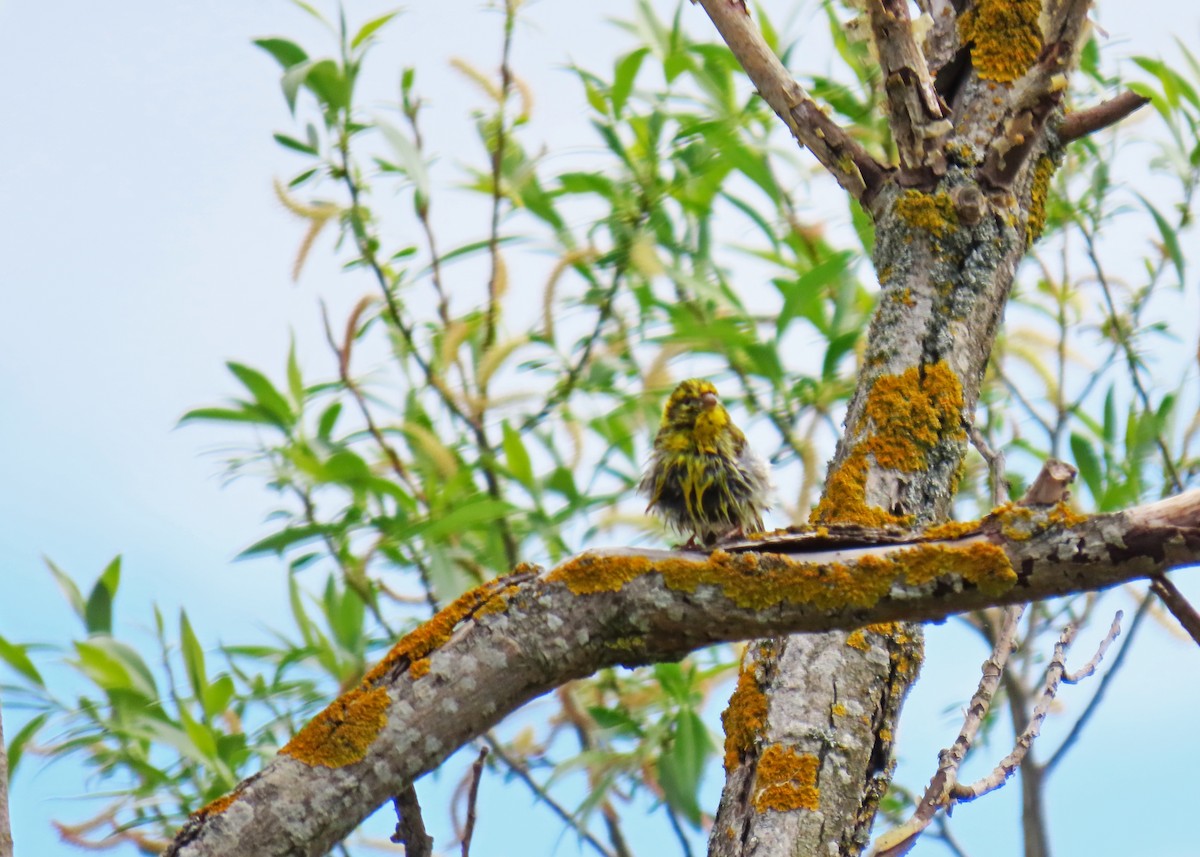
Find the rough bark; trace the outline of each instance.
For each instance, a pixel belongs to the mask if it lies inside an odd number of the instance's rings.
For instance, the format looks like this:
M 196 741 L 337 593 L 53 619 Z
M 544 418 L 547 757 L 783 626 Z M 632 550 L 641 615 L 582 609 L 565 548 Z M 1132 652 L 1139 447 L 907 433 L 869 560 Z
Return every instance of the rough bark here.
M 810 145 L 817 157 L 870 211 L 877 229 L 873 260 L 883 290 L 870 329 L 864 362 L 814 522 L 912 526 L 945 521 L 965 454 L 967 436 L 986 365 L 1019 262 L 1042 228 L 1046 187 L 1061 153 L 1053 131 L 1090 2 L 1084 0 L 1048 4 L 1044 22 L 1037 3 L 927 3 L 940 14 L 931 32 L 934 61 L 929 67 L 916 42 L 904 4 L 873 0 L 865 5 L 884 77 L 891 129 L 901 155 L 898 169 L 883 165 L 859 194 L 842 178 L 847 162 Z M 829 731 L 827 713 L 835 703 L 875 713 L 867 746 L 881 748 L 889 742 L 916 668 L 886 678 L 869 667 L 891 662 L 898 639 L 920 661 L 920 630 L 906 625 L 891 635 L 871 635 L 863 648 L 849 646 L 846 634 L 825 636 L 821 656 L 786 666 L 781 657 L 791 647 L 778 641 L 767 647 L 779 661 L 757 667 L 773 677 L 761 730 L 730 770 L 717 818 L 739 822 L 716 828 L 710 840 L 710 857 L 757 854 L 857 854 L 864 848 L 880 797 L 890 779 L 891 759 L 881 750 L 864 770 Z M 805 117 L 781 111 L 774 93 L 791 92 L 786 72 L 743 52 L 749 21 L 743 4 L 717 0 L 700 1 L 761 93 L 805 146 L 818 128 L 796 127 Z M 762 810 L 747 803 L 763 762 L 784 755 L 840 759 L 816 770 L 815 802 Z M 800 707 L 773 698 L 800 687 L 820 696 Z M 859 684 L 844 683 L 833 696 L 833 676 L 862 676 Z M 783 812 L 799 816 L 786 822 L 775 816 Z M 940 68 L 936 88 L 929 83 Z
M 339 698 L 294 738 L 268 767 L 193 816 L 166 853 L 170 855 L 321 855 L 375 809 L 531 698 L 606 666 L 675 660 L 704 645 L 783 633 L 843 631 L 877 623 L 936 620 L 955 612 L 1099 589 L 1200 561 L 1200 490 L 1114 515 L 1080 519 L 1064 509 L 1003 508 L 974 527 L 935 531 L 926 538 L 879 545 L 869 532 L 847 541 L 824 534 L 774 537 L 705 554 L 619 550 L 590 552 L 548 571 L 528 567 L 470 592 L 400 642 L 358 687 Z M 869 758 L 856 769 L 836 770 L 828 758 L 781 751 L 762 757 L 777 778 L 741 781 L 747 803 L 762 810 L 756 817 L 797 837 L 813 825 L 819 838 L 829 836 L 816 812 L 774 817 L 773 804 L 812 806 L 839 778 L 855 797 L 876 760 Z M 779 687 L 770 704 L 807 709 L 777 718 L 774 725 L 822 720 L 830 742 L 859 740 L 845 723 L 866 716 L 878 737 L 885 712 L 859 707 L 861 675 L 844 696 L 839 681 L 822 687 L 824 671 L 791 670 L 790 659 L 829 659 L 832 648 L 816 638 L 788 640 L 784 651 L 769 660 L 779 674 L 766 680 L 810 682 Z M 891 676 L 912 669 L 899 661 L 908 653 L 884 648 Z M 897 641 L 896 629 L 877 626 L 863 635 Z M 855 835 L 856 825 L 833 829 L 838 837 Z M 781 749 L 798 736 L 778 733 Z M 843 647 L 859 651 L 852 633 Z M 888 748 L 869 743 L 875 756 Z

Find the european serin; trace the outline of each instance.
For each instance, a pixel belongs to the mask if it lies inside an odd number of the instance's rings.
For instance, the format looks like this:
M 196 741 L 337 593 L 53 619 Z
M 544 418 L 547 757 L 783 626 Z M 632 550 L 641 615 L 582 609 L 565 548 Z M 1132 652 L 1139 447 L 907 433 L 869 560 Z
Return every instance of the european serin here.
M 691 534 L 685 547 L 696 547 L 696 539 L 709 546 L 721 538 L 762 530 L 762 512 L 766 510 L 771 486 L 767 466 L 748 446 L 744 435 L 721 404 L 714 386 L 705 380 L 693 379 L 682 382 L 668 399 L 649 463 L 637 490 L 650 499 L 646 510 L 655 512 L 681 534 Z

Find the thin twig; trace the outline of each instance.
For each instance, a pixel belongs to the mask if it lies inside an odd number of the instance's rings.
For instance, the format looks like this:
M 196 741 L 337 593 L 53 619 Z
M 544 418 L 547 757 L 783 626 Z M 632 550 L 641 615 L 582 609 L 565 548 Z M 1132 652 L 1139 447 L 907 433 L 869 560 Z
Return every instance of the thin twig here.
M 1080 230 L 1084 238 L 1088 255 L 1104 295 L 1113 332 L 1124 352 L 1129 370 L 1131 381 L 1146 413 L 1150 414 L 1154 412 L 1148 393 L 1142 382 L 1138 359 L 1125 327 L 1120 321 L 1111 288 L 1098 256 L 1093 236 L 1090 231 L 1081 226 Z M 1183 485 L 1165 440 L 1161 432 L 1155 430 L 1154 439 L 1161 455 L 1165 474 L 1176 492 L 1183 491 Z
M 1150 589 L 1157 595 L 1172 614 L 1196 643 L 1200 646 L 1200 614 L 1167 577 L 1163 576 L 1158 576 L 1150 579 Z
M 476 821 L 476 811 L 479 788 L 485 761 L 489 752 L 486 746 L 481 749 L 476 761 L 472 764 L 472 779 L 467 801 L 467 813 L 465 826 L 461 842 L 461 851 L 462 857 L 468 857 Z
M 921 834 L 935 818 L 939 809 L 947 805 L 957 783 L 958 769 L 974 743 L 975 737 L 988 712 L 1010 656 L 1014 649 L 1021 616 L 1025 609 L 1025 605 L 1012 605 L 1003 611 L 1003 620 L 995 639 L 992 652 L 982 667 L 982 675 L 976 691 L 967 707 L 962 726 L 953 744 L 939 753 L 939 765 L 924 794 L 913 813 L 904 823 L 880 837 L 871 850 L 872 857 L 900 857 L 910 851 Z
M 766 43 L 758 27 L 752 22 L 744 0 L 699 0 L 701 5 L 761 96 L 785 123 L 799 142 L 809 149 L 818 160 L 853 197 L 868 206 L 883 186 L 889 170 L 873 158 L 866 149 L 824 113 L 819 106 L 792 77 Z
M 536 781 L 522 763 L 508 755 L 498 740 L 492 734 L 486 734 L 484 739 L 496 757 L 520 779 L 533 793 L 543 803 L 564 823 L 572 829 L 589 845 L 598 853 L 604 857 L 616 857 L 592 834 L 577 821 L 572 814 L 551 797 L 545 788 Z
M 405 857 L 431 857 L 433 850 L 433 839 L 426 831 L 420 806 L 414 786 L 410 784 L 392 798 L 397 820 L 395 830 L 390 838 L 393 843 L 403 844 L 405 849 Z
M 693 857 L 691 846 L 673 808 L 666 804 L 664 804 L 670 825 L 680 845 L 684 857 Z
M 590 363 L 592 354 L 604 331 L 613 311 L 616 296 L 625 270 L 623 266 L 614 271 L 612 280 L 601 301 L 595 328 L 586 340 L 584 347 L 576 363 L 572 365 L 567 374 L 554 390 L 539 411 L 525 420 L 521 427 L 522 432 L 533 428 L 543 420 L 560 404 L 570 396 L 584 371 Z
M 978 798 L 1002 786 L 1020 766 L 1040 733 L 1041 726 L 1049 712 L 1060 683 L 1068 673 L 1065 666 L 1065 655 L 1075 638 L 1079 625 L 1067 625 L 1055 646 L 1053 655 L 1046 670 L 1042 692 L 1028 725 L 1018 737 L 1012 752 L 1002 760 L 990 774 L 967 786 L 957 785 L 951 790 L 951 798 L 956 802 L 967 802 Z M 1101 651 L 1080 672 L 1086 672 L 1089 667 L 1094 671 L 1093 661 L 1098 663 L 1100 656 L 1119 632 L 1120 611 L 1117 613 L 1109 633 L 1099 647 Z
M 488 297 L 483 344 L 483 352 L 489 350 L 495 342 L 499 314 L 500 280 L 502 276 L 502 261 L 499 255 L 499 230 L 501 214 L 501 204 L 504 198 L 501 186 L 502 169 L 507 143 L 506 109 L 512 87 L 511 48 L 518 0 L 505 0 L 504 34 L 500 70 L 501 81 L 496 118 L 495 142 L 492 154 L 492 205 L 491 222 L 488 240 L 489 255 L 492 265 L 488 285 Z M 480 385 L 481 397 L 485 395 L 485 382 Z
M 982 433 L 973 423 L 969 429 L 969 435 L 971 442 L 984 460 L 989 470 L 989 478 L 991 482 L 991 499 L 993 507 L 1001 506 L 1008 501 L 1008 487 L 1006 476 L 1005 456 L 1002 450 L 996 450 L 991 447 Z
M 1122 645 L 1105 674 L 1100 678 L 1094 694 L 1061 743 L 1042 766 L 1044 775 L 1048 775 L 1062 759 L 1077 740 L 1094 713 L 1098 710 L 1108 688 L 1124 663 L 1127 655 L 1131 648 L 1136 633 L 1149 611 L 1153 598 L 1150 593 L 1145 593 L 1130 623 Z
M 596 749 L 592 734 L 593 720 L 578 706 L 570 686 L 559 687 L 556 695 L 562 708 L 563 715 L 574 730 L 582 752 L 586 754 Z M 621 826 L 620 816 L 606 795 L 599 803 L 599 808 L 615 853 L 616 857 L 632 857 Z M 588 789 L 597 789 L 598 781 L 594 771 L 588 768 Z
M 1063 683 L 1072 685 L 1093 675 L 1100 662 L 1110 646 L 1121 633 L 1121 623 L 1124 613 L 1119 609 L 1115 615 L 1107 635 L 1102 641 L 1094 655 L 1085 665 L 1075 672 L 1064 672 L 1062 679 Z

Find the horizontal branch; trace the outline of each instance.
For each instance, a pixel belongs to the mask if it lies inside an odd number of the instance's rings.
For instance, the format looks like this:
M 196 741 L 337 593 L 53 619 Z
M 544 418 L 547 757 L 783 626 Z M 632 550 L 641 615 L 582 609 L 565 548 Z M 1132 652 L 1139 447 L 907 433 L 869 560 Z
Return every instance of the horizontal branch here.
M 901 620 L 939 620 L 953 613 L 1101 589 L 1200 561 L 1200 490 L 1117 514 L 1083 518 L 1060 506 L 1041 508 L 1006 506 L 974 525 L 944 525 L 917 539 L 885 544 L 861 531 L 852 542 L 827 533 L 780 534 L 705 554 L 617 549 L 584 553 L 549 571 L 527 566 L 466 594 L 398 643 L 355 689 L 338 698 L 290 741 L 266 768 L 196 814 L 179 833 L 167 855 L 323 855 L 385 801 L 532 698 L 604 667 L 674 661 L 706 645 L 788 633 L 851 629 L 874 623 Z
M 1069 112 L 1065 117 L 1059 131 L 1060 140 L 1066 143 L 1103 129 L 1119 122 L 1150 102 L 1149 98 L 1131 90 L 1127 90 L 1092 107 Z
M 876 160 L 840 126 L 833 121 L 790 74 L 767 44 L 758 28 L 752 21 L 744 0 L 697 0 L 701 5 L 761 96 L 789 128 L 798 141 L 808 148 L 846 191 L 866 207 L 882 187 L 888 168 Z

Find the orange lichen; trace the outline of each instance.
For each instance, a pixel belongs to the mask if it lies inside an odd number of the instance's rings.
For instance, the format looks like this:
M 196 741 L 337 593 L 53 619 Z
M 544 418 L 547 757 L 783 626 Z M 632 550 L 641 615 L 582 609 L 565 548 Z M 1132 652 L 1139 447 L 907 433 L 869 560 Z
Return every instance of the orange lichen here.
M 504 594 L 513 588 L 501 577 L 470 590 L 397 642 L 389 652 L 364 678 L 365 683 L 374 684 L 387 678 L 393 670 L 403 665 L 408 667 L 413 678 L 419 678 L 429 672 L 428 656 L 447 641 L 461 622 L 477 614 L 485 605 L 490 606 L 493 599 L 499 601 L 491 613 L 505 608 Z M 529 569 L 520 567 L 513 574 L 527 574 Z
M 221 796 L 208 803 L 203 807 L 191 814 L 191 818 L 199 820 L 224 812 L 237 798 L 237 792 L 235 791 Z
M 958 217 L 951 196 L 944 192 L 928 194 L 909 188 L 895 203 L 896 214 L 912 227 L 929 233 L 936 238 L 944 238 L 958 227 Z
M 735 689 L 721 718 L 726 737 L 724 746 L 725 750 L 724 763 L 726 772 L 732 772 L 740 762 L 743 754 L 752 747 L 765 728 L 767 713 L 767 699 L 760 687 L 753 672 L 753 667 L 743 663 Z
M 900 552 L 893 561 L 904 569 L 905 582 L 916 587 L 949 574 L 956 575 L 973 584 L 986 594 L 992 595 L 1007 591 L 1016 581 L 1016 574 L 1006 553 L 1002 548 L 990 542 L 982 541 L 963 546 L 929 545 L 918 545 Z
M 950 521 L 927 528 L 920 534 L 923 538 L 931 540 L 945 540 L 956 539 L 979 530 L 980 521 L 968 521 L 962 522 Z
M 555 568 L 548 577 L 549 582 L 564 582 L 574 594 L 579 595 L 618 591 L 627 583 L 655 569 L 653 563 L 647 558 L 634 556 L 628 557 L 602 557 L 584 553 Z
M 831 708 L 831 713 L 836 717 L 844 717 L 847 713 L 846 707 L 841 703 L 834 703 Z
M 1048 197 L 1050 181 L 1055 171 L 1055 161 L 1047 155 L 1043 155 L 1035 162 L 1030 190 L 1030 198 L 1025 228 L 1026 246 L 1031 246 L 1043 233 L 1046 222 L 1046 205 Z
M 619 590 L 627 583 L 644 574 L 660 573 L 667 588 L 693 594 L 701 585 L 714 586 L 739 607 L 760 610 L 786 603 L 807 604 L 823 610 L 873 607 L 899 581 L 914 585 L 925 583 L 943 575 L 956 575 L 990 593 L 1005 590 L 1016 578 L 1003 549 L 986 542 L 966 544 L 920 544 L 879 554 L 864 554 L 852 563 L 819 563 L 800 561 L 781 554 L 729 553 L 718 550 L 705 559 L 670 558 L 655 562 L 648 558 L 586 554 L 557 568 L 547 580 L 562 583 L 577 595 Z
M 819 762 L 816 756 L 798 753 L 790 748 L 772 744 L 764 749 L 757 766 L 753 803 L 757 812 L 762 813 L 771 810 L 782 812 L 804 809 L 815 811 L 819 809 L 819 792 L 816 784 Z
M 865 651 L 869 649 L 869 645 L 866 640 L 864 632 L 860 629 L 852 632 L 846 637 L 845 645 L 857 649 L 861 651 Z
M 369 748 L 386 724 L 386 710 L 390 702 L 386 687 L 369 688 L 364 684 L 340 697 L 321 712 L 292 738 L 279 752 L 311 766 L 321 765 L 332 768 L 341 767 L 361 761 L 366 755 Z
M 883 636 L 892 636 L 903 633 L 904 626 L 900 623 L 896 622 L 885 622 L 881 623 L 875 623 L 865 626 L 865 630 Z
M 1043 39 L 1039 19 L 1042 7 L 1040 0 L 981 0 L 972 7 L 958 17 L 958 29 L 962 43 L 971 43 L 971 60 L 980 77 L 986 80 L 1006 83 L 1018 80 L 1036 61 L 1042 49 Z
M 965 435 L 962 425 L 963 396 L 960 381 L 944 361 L 925 367 L 911 367 L 900 375 L 884 375 L 877 379 L 868 397 L 865 412 L 866 417 L 873 424 L 869 450 L 878 466 L 908 472 L 924 469 L 926 453 L 943 438 L 963 439 Z
M 872 462 L 878 467 L 908 473 L 916 472 L 927 467 L 929 453 L 943 440 L 961 442 L 966 436 L 961 424 L 964 405 L 961 382 L 944 360 L 931 365 L 911 367 L 898 375 L 881 375 L 875 382 L 868 395 L 863 416 L 853 431 L 862 437 L 839 467 L 828 478 L 825 493 L 812 516 L 814 522 L 834 521 L 856 523 L 871 527 L 910 524 L 911 516 L 895 514 L 878 506 L 868 506 L 865 502 L 866 483 Z

